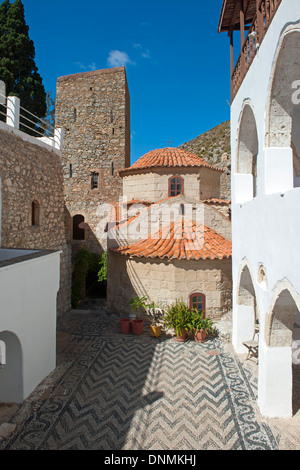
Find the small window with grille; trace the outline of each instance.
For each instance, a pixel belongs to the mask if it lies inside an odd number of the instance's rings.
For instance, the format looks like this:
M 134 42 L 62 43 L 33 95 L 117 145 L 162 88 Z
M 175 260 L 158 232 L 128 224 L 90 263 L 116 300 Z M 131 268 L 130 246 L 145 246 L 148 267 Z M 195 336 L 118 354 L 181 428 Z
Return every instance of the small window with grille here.
M 95 172 L 92 172 L 91 177 L 91 189 L 98 189 L 99 179 L 99 174 Z

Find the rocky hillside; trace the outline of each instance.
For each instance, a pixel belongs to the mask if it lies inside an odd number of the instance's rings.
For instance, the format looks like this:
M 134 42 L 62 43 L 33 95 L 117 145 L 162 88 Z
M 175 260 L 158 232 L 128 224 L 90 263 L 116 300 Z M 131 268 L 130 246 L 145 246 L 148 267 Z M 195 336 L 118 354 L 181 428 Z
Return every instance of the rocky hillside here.
M 221 197 L 225 199 L 231 199 L 230 192 L 231 155 L 230 144 L 230 121 L 226 121 L 192 140 L 183 144 L 180 147 L 200 156 L 209 163 L 225 170 L 225 172 L 221 178 Z

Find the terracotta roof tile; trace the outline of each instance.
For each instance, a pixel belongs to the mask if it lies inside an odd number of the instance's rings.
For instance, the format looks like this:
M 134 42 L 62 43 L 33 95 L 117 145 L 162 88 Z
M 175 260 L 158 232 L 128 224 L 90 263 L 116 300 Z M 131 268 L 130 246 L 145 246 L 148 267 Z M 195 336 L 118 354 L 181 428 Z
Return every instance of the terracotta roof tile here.
M 138 170 L 145 169 L 163 167 L 171 168 L 172 167 L 203 167 L 212 169 L 221 172 L 225 171 L 209 164 L 202 158 L 192 153 L 182 149 L 176 148 L 164 148 L 150 151 L 135 162 L 131 167 L 123 169 L 119 172 L 121 176 Z
M 211 199 L 207 199 L 203 200 L 203 202 L 209 204 L 230 205 L 231 203 L 231 201 L 229 200 L 220 199 L 216 198 L 209 198 Z
M 140 257 L 165 259 L 184 259 L 188 260 L 211 259 L 220 259 L 229 258 L 232 253 L 232 246 L 231 242 L 207 226 L 196 223 L 188 219 L 184 219 L 172 223 L 156 232 L 145 239 L 130 245 L 117 248 L 111 250 L 112 252 L 135 257 Z

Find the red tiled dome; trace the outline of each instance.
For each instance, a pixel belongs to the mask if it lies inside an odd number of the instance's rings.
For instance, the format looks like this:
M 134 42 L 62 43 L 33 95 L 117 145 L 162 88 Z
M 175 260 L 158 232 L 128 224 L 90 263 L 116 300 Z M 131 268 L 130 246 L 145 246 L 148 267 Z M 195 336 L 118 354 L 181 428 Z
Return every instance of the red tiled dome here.
M 176 148 L 164 148 L 150 151 L 135 162 L 132 166 L 121 171 L 120 174 L 137 170 L 146 169 L 157 167 L 204 167 L 212 169 L 218 171 L 223 172 L 223 170 L 219 168 L 213 166 L 209 164 L 204 160 L 200 157 L 194 154 L 182 149 Z
M 229 258 L 232 253 L 232 243 L 212 229 L 204 225 L 199 224 L 187 219 L 174 222 L 153 234 L 147 238 L 138 242 L 111 250 L 113 252 L 136 257 L 176 259 L 196 260 L 203 259 L 220 259 Z

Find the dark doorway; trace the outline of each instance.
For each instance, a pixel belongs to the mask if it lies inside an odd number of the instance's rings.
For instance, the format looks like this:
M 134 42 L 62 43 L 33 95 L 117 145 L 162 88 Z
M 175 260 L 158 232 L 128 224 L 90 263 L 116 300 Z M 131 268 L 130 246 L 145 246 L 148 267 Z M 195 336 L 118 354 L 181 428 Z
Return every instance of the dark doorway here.
M 85 238 L 85 232 L 83 228 L 80 228 L 80 224 L 84 222 L 84 217 L 81 215 L 75 215 L 73 218 L 73 240 L 84 240 Z

